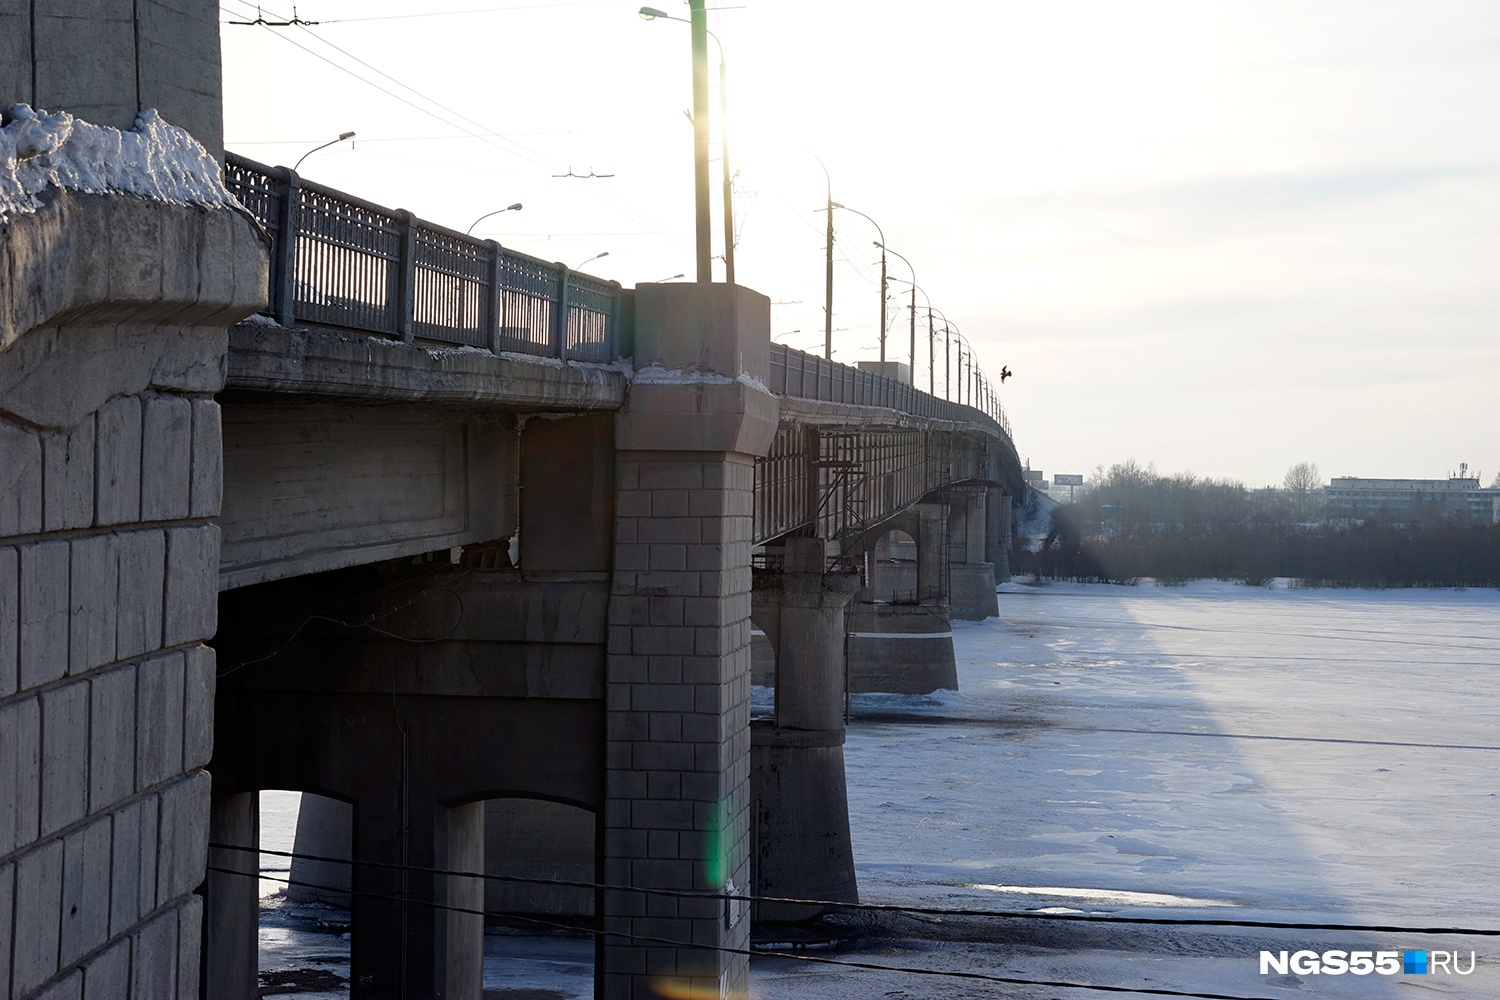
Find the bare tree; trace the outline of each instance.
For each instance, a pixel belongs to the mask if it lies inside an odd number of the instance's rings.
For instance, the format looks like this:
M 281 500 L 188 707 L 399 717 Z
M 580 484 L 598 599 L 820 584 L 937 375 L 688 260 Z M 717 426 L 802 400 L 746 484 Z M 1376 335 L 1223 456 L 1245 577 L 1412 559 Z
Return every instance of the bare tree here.
M 1283 480 L 1283 487 L 1288 497 L 1291 516 L 1294 523 L 1306 523 L 1316 519 L 1317 501 L 1323 487 L 1321 474 L 1316 463 L 1300 462 L 1289 468 Z

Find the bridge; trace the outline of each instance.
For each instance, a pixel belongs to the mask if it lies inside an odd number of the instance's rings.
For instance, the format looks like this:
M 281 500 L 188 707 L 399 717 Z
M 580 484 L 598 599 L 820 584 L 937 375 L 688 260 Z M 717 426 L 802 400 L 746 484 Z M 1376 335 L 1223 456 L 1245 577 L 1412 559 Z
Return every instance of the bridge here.
M 847 901 L 855 896 L 842 763 L 844 692 L 954 686 L 949 618 L 992 615 L 1021 473 L 998 396 L 978 370 L 960 372 L 953 400 L 771 343 L 768 299 L 748 288 L 711 284 L 614 285 L 301 180 L 292 171 L 225 156 L 224 181 L 243 209 L 48 188 L 37 210 L 7 219 L 0 255 L 0 480 L 0 917 L 13 944 L 0 966 L 12 998 L 83 987 L 85 996 L 255 997 L 259 790 L 307 792 L 302 847 L 356 864 L 299 865 L 292 877 L 350 894 L 354 997 L 479 997 L 483 911 L 571 913 L 594 921 L 599 996 L 744 995 L 749 922 L 805 917 L 806 907 L 746 904 L 745 894 Z M 751 720 L 751 681 L 775 688 L 774 713 Z M 216 120 L 195 89 L 180 117 Z M 565 885 L 479 879 L 480 871 Z

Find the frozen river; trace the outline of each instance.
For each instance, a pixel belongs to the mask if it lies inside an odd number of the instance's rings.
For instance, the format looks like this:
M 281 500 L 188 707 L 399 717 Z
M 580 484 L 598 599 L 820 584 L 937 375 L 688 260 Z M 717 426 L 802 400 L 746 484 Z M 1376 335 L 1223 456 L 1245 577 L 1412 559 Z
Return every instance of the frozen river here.
M 1364 591 L 1267 589 L 1203 582 L 1185 587 L 1005 586 L 999 620 L 955 626 L 961 692 L 924 698 L 867 696 L 857 699 L 846 748 L 854 847 L 863 900 L 949 908 L 1122 916 L 1468 928 L 1500 928 L 1500 688 L 1500 594 L 1494 591 Z M 1500 997 L 1500 940 L 1450 935 L 1092 924 L 947 916 L 860 918 L 845 945 L 820 957 L 1023 979 L 1254 997 Z M 1117 994 L 1058 986 L 1028 986 L 821 966 L 768 957 L 752 960 L 753 997 L 1098 997 Z M 590 997 L 587 941 L 494 939 L 485 981 L 495 997 Z M 1259 973 L 1260 950 L 1454 950 L 1479 964 L 1472 975 L 1372 976 Z M 337 938 L 266 928 L 264 967 L 296 965 L 307 950 L 337 951 Z M 285 825 L 286 806 L 267 802 L 267 842 Z

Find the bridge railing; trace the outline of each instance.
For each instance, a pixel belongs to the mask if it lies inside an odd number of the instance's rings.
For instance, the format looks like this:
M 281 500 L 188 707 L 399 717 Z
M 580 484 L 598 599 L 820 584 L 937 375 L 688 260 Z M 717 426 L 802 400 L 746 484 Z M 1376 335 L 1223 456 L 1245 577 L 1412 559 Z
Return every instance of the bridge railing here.
M 620 356 L 623 292 L 619 286 L 416 218 L 409 212 L 377 205 L 346 193 L 305 181 L 287 167 L 270 167 L 229 152 L 225 158 L 225 184 L 265 228 L 272 238 L 270 300 L 264 312 L 285 327 L 297 322 L 348 329 L 409 342 L 419 340 L 585 361 L 606 362 Z
M 1011 430 L 1003 407 L 987 378 L 976 369 L 954 393 L 960 398 L 951 400 L 929 394 L 895 378 L 845 365 L 773 342 L 770 353 L 770 390 L 779 394 L 823 401 L 884 407 L 919 416 L 950 420 L 990 423 L 1009 437 Z

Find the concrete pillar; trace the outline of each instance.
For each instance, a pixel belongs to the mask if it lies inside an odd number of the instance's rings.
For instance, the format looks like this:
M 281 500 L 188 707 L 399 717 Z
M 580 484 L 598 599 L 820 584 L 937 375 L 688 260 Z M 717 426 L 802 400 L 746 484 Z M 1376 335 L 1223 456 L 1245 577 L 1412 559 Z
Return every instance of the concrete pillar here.
M 438 944 L 438 978 L 436 996 L 451 1000 L 482 1000 L 485 882 L 483 878 L 452 875 L 439 879 L 438 903 L 454 908 L 444 912 Z M 485 869 L 485 804 L 483 800 L 439 810 L 437 867 L 455 872 L 483 873 Z
M 352 858 L 353 805 L 347 802 L 312 793 L 304 793 L 301 798 L 293 853 L 298 856 L 291 859 L 290 874 L 292 883 L 287 890 L 288 899 L 299 902 L 318 902 L 345 908 L 349 907 L 349 890 L 351 883 L 351 866 L 345 863 L 310 860 L 302 855 L 347 859 Z
M 978 620 L 998 616 L 998 604 L 995 589 L 994 566 L 985 560 L 986 542 L 985 487 L 955 486 L 949 492 L 950 607 L 953 619 Z
M 944 509 L 939 503 L 924 503 L 916 505 L 919 529 L 916 539 L 917 555 L 917 598 L 920 603 L 938 602 L 946 604 L 946 589 L 943 570 L 944 564 Z
M 617 418 L 615 549 L 606 675 L 605 883 L 636 887 L 742 893 L 749 881 L 749 650 L 754 457 L 768 452 L 779 420 L 778 400 L 754 384 L 768 371 L 769 301 L 746 288 L 706 284 L 641 286 L 636 293 L 636 374 L 626 411 Z M 736 997 L 748 994 L 748 944 L 749 916 L 741 904 L 616 891 L 604 893 L 599 988 L 611 998 L 671 996 Z
M 210 805 L 206 764 L 213 740 L 214 654 L 202 644 L 215 631 L 222 451 L 216 393 L 222 386 L 227 327 L 264 302 L 266 254 L 251 224 L 232 211 L 48 188 L 36 212 L 15 212 L 0 227 L 0 591 L 0 952 L 0 976 L 9 997 L 77 995 L 80 967 L 99 995 L 197 998 L 201 936 Z M 91 59 L 70 59 L 57 65 L 93 72 Z M 0 174 L 15 165 L 0 155 Z
M 225 737 L 212 764 L 215 787 L 224 792 L 266 787 L 317 789 L 342 801 L 322 800 L 322 825 L 302 824 L 298 849 L 335 856 L 352 820 L 352 996 L 356 999 L 477 995 L 481 966 L 480 918 L 434 908 L 445 901 L 476 911 L 483 907 L 482 879 L 441 877 L 418 869 L 483 870 L 484 797 L 504 791 L 520 796 L 553 796 L 595 814 L 602 806 L 607 580 L 522 580 L 517 571 L 462 570 L 431 564 L 323 574 L 224 593 L 224 655 L 246 658 L 242 670 L 230 659 L 218 696 L 218 724 Z M 447 636 L 441 641 L 417 644 L 330 626 L 313 640 L 286 646 L 280 625 L 297 625 L 308 607 L 340 606 L 354 620 L 373 615 L 395 636 Z M 465 616 L 455 624 L 454 608 L 461 602 Z
M 941 689 L 956 690 L 958 686 L 949 609 L 942 603 L 914 605 L 855 603 L 847 611 L 849 682 L 850 692 L 928 693 Z
M 210 849 L 209 867 L 234 872 L 208 871 L 203 892 L 205 899 L 203 931 L 202 996 L 227 1000 L 255 1000 L 259 995 L 258 964 L 259 854 L 221 849 Z M 259 814 L 258 793 L 248 792 L 212 797 L 208 833 L 210 842 L 246 848 L 253 852 L 259 849 Z
M 784 561 L 780 571 L 759 574 L 755 596 L 756 613 L 776 651 L 776 693 L 774 722 L 752 726 L 751 789 L 755 836 L 751 884 L 756 895 L 857 902 L 844 766 L 845 609 L 860 586 L 857 574 L 825 572 L 827 543 L 820 539 L 791 539 L 781 549 Z M 756 920 L 803 920 L 820 912 L 820 908 L 758 903 L 753 914 Z
M 991 487 L 988 491 L 986 503 L 986 532 L 987 560 L 994 566 L 994 577 L 997 584 L 1009 581 L 1011 577 L 1009 558 L 1011 543 L 1011 504 L 1009 496 L 1001 488 Z

